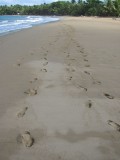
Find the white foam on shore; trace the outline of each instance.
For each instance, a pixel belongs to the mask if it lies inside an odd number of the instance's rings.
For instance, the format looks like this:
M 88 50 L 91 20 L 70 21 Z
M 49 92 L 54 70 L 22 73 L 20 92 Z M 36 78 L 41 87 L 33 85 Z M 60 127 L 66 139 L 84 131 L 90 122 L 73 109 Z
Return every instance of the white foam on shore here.
M 21 17 L 17 16 L 13 16 L 15 17 L 14 19 L 12 15 L 10 18 L 10 16 L 6 16 L 6 18 L 4 15 L 5 19 L 3 18 L 4 19 L 0 21 L 0 34 L 6 34 L 10 32 L 19 30 L 32 27 L 32 26 L 41 24 L 45 23 L 52 22 L 59 20 L 59 18 L 50 17 L 46 16 L 45 17 L 43 16 L 25 16 L 27 17 L 23 16 L 24 17 L 20 16 Z M 8 17 L 8 21 L 7 19 Z

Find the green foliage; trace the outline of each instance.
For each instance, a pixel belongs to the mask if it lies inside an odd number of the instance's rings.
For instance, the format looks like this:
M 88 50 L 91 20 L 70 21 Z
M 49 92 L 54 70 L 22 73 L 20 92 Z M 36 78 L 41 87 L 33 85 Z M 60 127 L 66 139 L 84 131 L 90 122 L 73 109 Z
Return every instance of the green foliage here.
M 113 2 L 115 7 L 117 16 L 119 16 L 120 18 L 120 0 L 117 0 Z
M 14 15 L 18 14 L 23 15 L 66 15 L 79 16 L 83 15 L 92 16 L 120 16 L 120 0 L 107 0 L 104 2 L 103 2 L 99 0 L 85 0 L 87 1 L 79 0 L 71 0 L 71 2 L 67 1 L 62 1 L 54 2 L 50 4 L 46 4 L 30 6 L 13 5 L 9 6 L 0 6 L 0 15 Z
M 71 0 L 71 4 L 72 2 L 73 4 L 77 2 L 75 0 Z

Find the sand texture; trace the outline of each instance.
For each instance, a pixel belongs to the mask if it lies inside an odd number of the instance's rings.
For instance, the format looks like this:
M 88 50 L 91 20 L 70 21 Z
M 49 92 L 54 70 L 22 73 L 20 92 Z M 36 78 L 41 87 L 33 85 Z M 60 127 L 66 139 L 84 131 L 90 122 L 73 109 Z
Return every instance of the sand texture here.
M 62 17 L 60 21 L 35 27 L 0 37 L 0 160 L 120 160 L 120 22 L 119 20 L 92 17 L 91 18 L 83 17 Z

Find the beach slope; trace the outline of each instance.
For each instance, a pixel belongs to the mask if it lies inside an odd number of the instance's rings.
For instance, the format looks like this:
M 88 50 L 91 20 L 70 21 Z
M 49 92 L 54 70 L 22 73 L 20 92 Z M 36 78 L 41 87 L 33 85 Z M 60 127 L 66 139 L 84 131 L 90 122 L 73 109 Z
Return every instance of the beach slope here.
M 5 36 L 0 37 L 0 160 L 74 160 L 118 160 L 120 157 L 120 106 L 120 21 L 109 18 L 97 18 L 93 17 L 89 18 L 85 17 L 62 17 L 61 21 L 44 25 L 38 26 Z

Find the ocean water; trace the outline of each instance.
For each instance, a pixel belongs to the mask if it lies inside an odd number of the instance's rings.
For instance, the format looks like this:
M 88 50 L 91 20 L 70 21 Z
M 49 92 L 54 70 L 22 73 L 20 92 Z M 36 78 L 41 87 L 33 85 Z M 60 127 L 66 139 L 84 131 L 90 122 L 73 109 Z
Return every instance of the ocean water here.
M 21 15 L 13 16 L 8 16 L 4 15 L 6 16 L 0 16 L 0 35 L 4 35 L 9 33 L 12 32 L 13 32 L 27 28 L 29 28 L 33 26 L 42 24 L 50 22 L 54 22 L 59 20 L 59 18 L 52 16 L 54 17 L 46 16 L 19 16 Z

